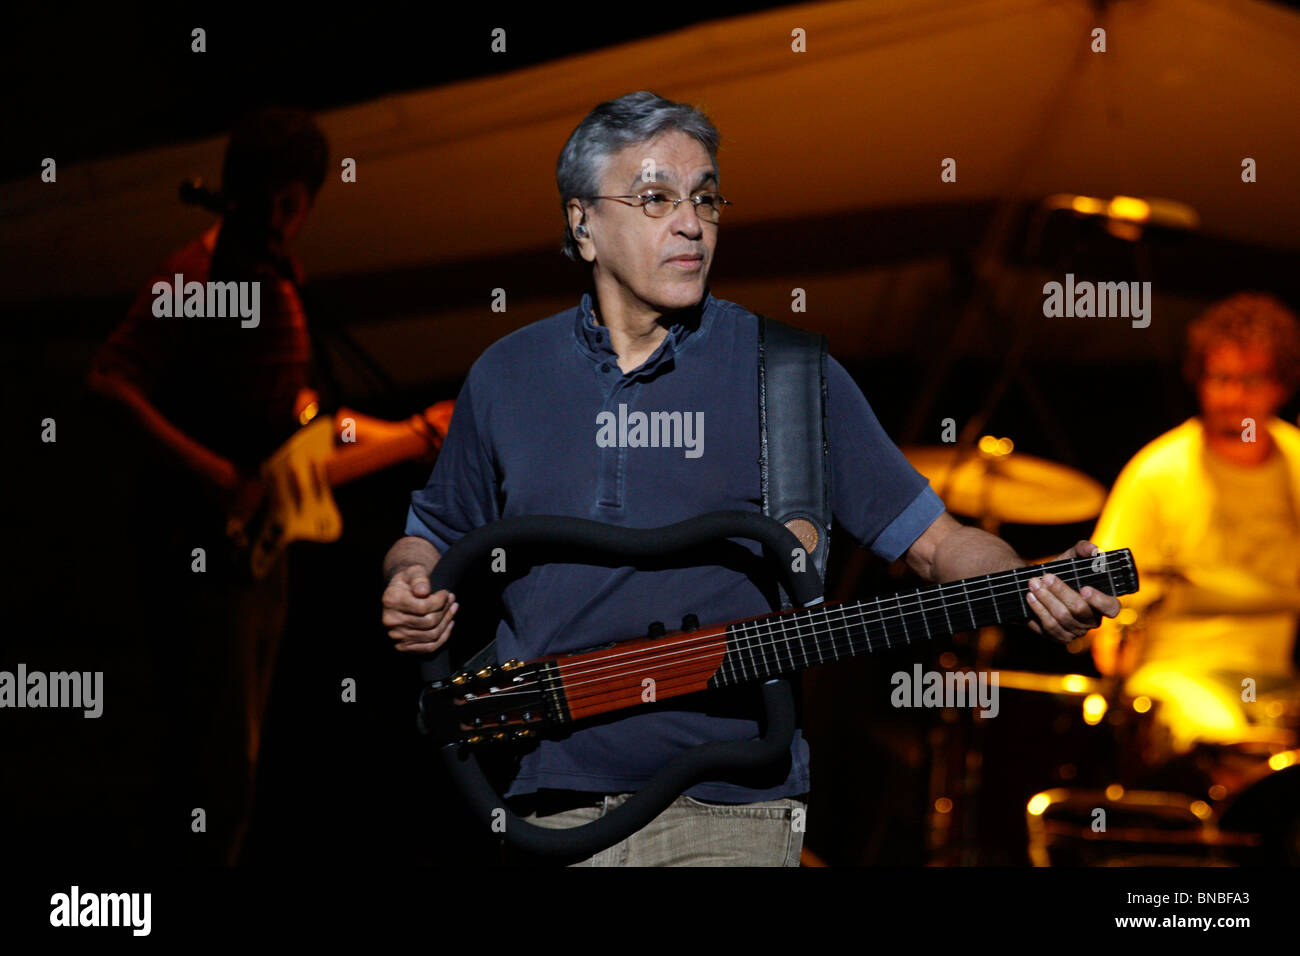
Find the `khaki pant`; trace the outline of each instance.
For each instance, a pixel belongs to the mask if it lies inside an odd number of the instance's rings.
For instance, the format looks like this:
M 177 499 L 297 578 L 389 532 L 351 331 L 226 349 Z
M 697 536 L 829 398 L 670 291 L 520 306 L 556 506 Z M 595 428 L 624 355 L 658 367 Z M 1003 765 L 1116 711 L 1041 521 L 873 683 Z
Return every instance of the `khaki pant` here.
M 806 823 L 806 800 L 794 797 L 744 804 L 711 804 L 682 794 L 643 829 L 611 847 L 572 866 L 798 866 Z M 597 820 L 632 797 L 631 792 L 604 796 L 593 795 L 591 804 L 549 813 L 528 812 L 520 818 L 543 827 L 571 827 Z

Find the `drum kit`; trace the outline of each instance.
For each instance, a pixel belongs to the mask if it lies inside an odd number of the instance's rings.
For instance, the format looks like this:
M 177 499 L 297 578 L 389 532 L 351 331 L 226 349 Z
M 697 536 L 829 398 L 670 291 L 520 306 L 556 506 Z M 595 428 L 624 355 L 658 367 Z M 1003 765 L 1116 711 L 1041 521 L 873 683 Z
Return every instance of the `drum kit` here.
M 1242 865 L 1260 863 L 1300 864 L 1300 685 L 1284 681 L 1260 688 L 1249 714 L 1212 740 L 1176 747 L 1168 718 L 1175 702 L 1151 693 L 1135 693 L 1123 678 L 1002 669 L 993 665 L 1003 642 L 1000 629 L 986 628 L 963 650 L 959 644 L 939 659 L 944 667 L 997 671 L 1002 697 L 1000 719 L 985 721 L 969 711 L 947 713 L 933 737 L 930 785 L 930 857 L 938 865 L 1135 865 Z M 985 436 L 974 446 L 904 447 L 905 457 L 927 478 L 952 513 L 975 519 L 995 534 L 1002 524 L 1053 525 L 1091 521 L 1099 515 L 1107 493 L 1099 483 L 1069 467 L 1015 452 L 1009 439 Z M 1300 612 L 1300 590 L 1261 585 L 1243 573 L 1143 567 L 1142 580 L 1166 596 L 1140 612 L 1126 607 L 1117 622 L 1125 639 L 1136 639 L 1159 615 L 1205 616 Z M 1086 652 L 1093 633 L 1068 646 L 1072 653 Z

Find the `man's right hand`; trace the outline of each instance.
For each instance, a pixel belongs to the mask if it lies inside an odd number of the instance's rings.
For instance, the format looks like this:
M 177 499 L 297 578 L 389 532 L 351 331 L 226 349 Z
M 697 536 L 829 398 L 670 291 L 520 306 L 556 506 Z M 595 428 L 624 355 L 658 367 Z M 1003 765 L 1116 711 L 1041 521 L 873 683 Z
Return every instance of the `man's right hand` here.
M 220 511 L 225 518 L 227 533 L 235 538 L 236 544 L 242 547 L 248 546 L 249 524 L 266 494 L 266 487 L 258 476 L 246 477 L 233 463 L 219 457 L 216 463 L 204 473 L 209 499 Z
M 459 607 L 454 595 L 444 589 L 432 594 L 426 567 L 413 563 L 401 568 L 391 578 L 382 596 L 382 621 L 395 643 L 395 649 L 401 652 L 426 653 L 434 651 L 444 644 L 454 626 L 454 616 Z

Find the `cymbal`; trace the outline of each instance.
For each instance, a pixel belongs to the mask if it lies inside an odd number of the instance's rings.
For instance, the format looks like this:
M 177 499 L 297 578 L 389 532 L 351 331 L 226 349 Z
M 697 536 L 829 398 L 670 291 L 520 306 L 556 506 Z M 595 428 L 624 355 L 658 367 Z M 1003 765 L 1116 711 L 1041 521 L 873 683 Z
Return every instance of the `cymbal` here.
M 1170 565 L 1144 566 L 1139 567 L 1142 579 L 1156 586 L 1151 591 L 1161 595 L 1150 604 L 1151 612 L 1163 615 L 1242 615 L 1288 613 L 1300 613 L 1300 587 L 1290 587 L 1262 580 L 1246 571 L 1229 567 L 1210 568 Z
M 952 468 L 959 450 L 955 445 L 911 446 L 901 449 L 909 462 L 926 477 L 949 511 L 973 518 L 993 517 L 1000 521 L 1033 524 L 1069 524 L 1098 517 L 1106 497 L 1106 489 L 1090 477 L 1074 469 L 1040 458 L 1012 452 L 991 455 L 969 448 L 959 466 Z
M 1232 568 L 1174 568 L 1162 567 L 1159 576 L 1168 579 L 1168 596 L 1163 607 L 1164 613 L 1207 615 L 1233 614 L 1240 615 L 1286 613 L 1300 613 L 1300 587 L 1288 587 L 1261 580 L 1246 572 Z
M 998 685 L 1002 688 L 1061 694 L 1082 695 L 1097 693 L 1107 693 L 1114 682 L 1077 674 L 1054 674 L 998 669 Z
M 1168 565 L 1160 566 L 1143 566 L 1141 572 L 1142 579 L 1161 579 L 1184 584 L 1191 583 L 1188 577 L 1186 568 Z

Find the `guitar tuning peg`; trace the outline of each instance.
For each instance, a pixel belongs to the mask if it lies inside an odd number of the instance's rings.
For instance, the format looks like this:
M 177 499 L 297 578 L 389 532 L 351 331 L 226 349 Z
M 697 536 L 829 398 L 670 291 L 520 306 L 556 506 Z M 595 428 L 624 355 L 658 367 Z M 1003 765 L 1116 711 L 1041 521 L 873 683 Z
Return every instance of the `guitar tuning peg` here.
M 486 739 L 485 735 L 475 734 L 465 739 L 465 743 L 472 745 L 477 745 L 483 743 Z
M 501 664 L 501 670 L 506 671 L 511 671 L 520 668 L 524 666 L 523 662 L 517 659 L 511 659 Z
M 700 625 L 697 615 L 690 613 L 683 617 L 682 621 L 681 630 L 686 631 L 692 631 L 698 629 Z
M 649 626 L 647 636 L 650 638 L 655 638 L 663 636 L 665 633 L 665 627 L 663 623 L 659 621 L 654 621 Z
M 491 735 L 493 740 L 499 742 L 508 739 L 510 735 L 508 731 L 499 731 Z
M 451 683 L 457 686 L 461 686 L 467 683 L 474 675 L 468 671 L 461 671 L 451 678 Z
M 515 730 L 513 734 L 513 739 L 518 740 L 528 739 L 535 736 L 535 731 L 528 728 Z
M 496 671 L 496 665 L 488 665 L 477 672 L 476 676 L 481 679 L 486 679 L 494 675 Z

